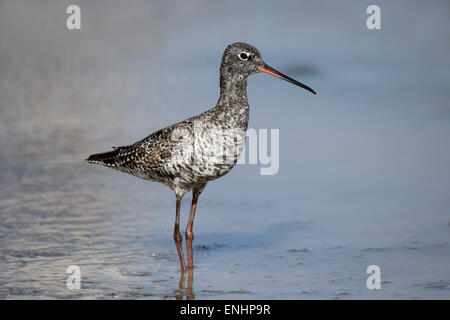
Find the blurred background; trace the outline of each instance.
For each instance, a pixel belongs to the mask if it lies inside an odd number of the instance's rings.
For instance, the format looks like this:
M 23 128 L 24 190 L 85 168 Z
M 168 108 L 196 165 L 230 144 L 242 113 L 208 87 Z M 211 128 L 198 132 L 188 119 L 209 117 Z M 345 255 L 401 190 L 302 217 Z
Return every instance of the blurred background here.
M 176 198 L 168 187 L 83 162 L 87 155 L 138 141 L 152 132 L 213 107 L 218 99 L 219 62 L 227 44 L 242 40 L 256 46 L 268 64 L 317 90 L 317 96 L 268 75 L 259 74 L 249 77 L 248 90 L 251 111 L 249 127 L 280 129 L 280 169 L 277 175 L 261 177 L 259 165 L 238 165 L 226 176 L 209 184 L 200 199 L 195 225 L 195 280 L 189 297 L 213 299 L 450 299 L 450 103 L 450 3 L 446 1 L 313 1 L 127 1 L 2 1 L 0 10 L 0 298 L 167 299 L 186 298 L 186 290 L 178 288 L 179 267 L 172 235 Z M 74 3 L 81 7 L 81 30 L 66 29 L 66 7 Z M 381 267 L 381 290 L 366 289 L 366 267 L 375 264 Z M 81 269 L 81 290 L 66 289 L 66 267 L 77 264 Z M 366 8 L 373 3 L 381 6 L 381 30 L 368 30 Z M 182 225 L 184 230 L 191 198 L 190 194 L 183 200 Z

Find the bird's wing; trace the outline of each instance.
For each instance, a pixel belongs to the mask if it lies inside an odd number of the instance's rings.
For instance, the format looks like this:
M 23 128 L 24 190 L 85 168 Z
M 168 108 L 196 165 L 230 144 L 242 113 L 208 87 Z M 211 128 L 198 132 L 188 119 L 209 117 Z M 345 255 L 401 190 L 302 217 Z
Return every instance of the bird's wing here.
M 91 163 L 101 164 L 109 167 L 118 168 L 124 168 L 128 171 L 134 171 L 137 166 L 144 166 L 149 169 L 155 168 L 161 166 L 164 161 L 170 158 L 173 147 L 177 144 L 178 136 L 183 134 L 183 131 L 178 132 L 178 129 L 183 128 L 189 130 L 192 123 L 191 118 L 184 121 L 157 131 L 151 134 L 142 140 L 131 145 L 118 147 L 114 147 L 112 151 L 90 155 L 86 160 Z

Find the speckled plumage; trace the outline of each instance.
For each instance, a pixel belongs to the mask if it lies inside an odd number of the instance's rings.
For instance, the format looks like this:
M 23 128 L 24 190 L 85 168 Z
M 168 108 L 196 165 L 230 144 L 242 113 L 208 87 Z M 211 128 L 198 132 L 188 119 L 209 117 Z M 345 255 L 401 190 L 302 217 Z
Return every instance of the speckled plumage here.
M 192 229 L 198 198 L 208 181 L 216 179 L 228 173 L 236 164 L 245 143 L 245 136 L 249 119 L 249 108 L 247 96 L 247 77 L 253 73 L 264 72 L 288 81 L 315 93 L 312 89 L 299 82 L 284 75 L 264 63 L 258 50 L 249 44 L 237 42 L 227 47 L 223 55 L 220 70 L 220 96 L 216 106 L 199 115 L 190 118 L 155 132 L 144 139 L 131 145 L 116 148 L 112 151 L 89 156 L 87 162 L 99 164 L 148 180 L 164 183 L 176 192 L 176 216 L 174 230 L 174 238 L 180 263 L 181 269 L 186 270 L 185 266 L 182 247 L 182 238 L 179 228 L 181 199 L 186 192 L 193 189 L 193 198 L 186 230 L 186 241 L 188 257 L 188 268 L 193 269 L 193 251 L 192 242 L 194 237 Z
M 237 161 L 242 150 L 249 119 L 249 108 L 246 89 L 248 75 L 259 71 L 252 66 L 248 67 L 238 56 L 243 51 L 253 55 L 255 60 L 262 60 L 259 51 L 253 46 L 243 43 L 236 43 L 227 47 L 223 56 L 220 71 L 220 97 L 215 107 L 203 113 L 157 131 L 140 141 L 128 146 L 119 147 L 112 151 L 104 153 L 92 155 L 87 159 L 88 162 L 99 164 L 148 180 L 164 183 L 174 190 L 177 196 L 182 196 L 191 189 L 202 189 L 207 182 L 220 177 L 229 172 Z M 225 161 L 220 157 L 216 157 L 217 151 L 223 147 L 229 152 Z

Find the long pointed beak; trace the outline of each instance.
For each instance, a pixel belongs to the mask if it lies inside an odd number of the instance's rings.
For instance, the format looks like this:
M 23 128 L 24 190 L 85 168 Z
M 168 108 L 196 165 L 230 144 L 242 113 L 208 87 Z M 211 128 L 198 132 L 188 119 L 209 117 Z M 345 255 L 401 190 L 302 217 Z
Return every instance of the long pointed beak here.
M 316 94 L 316 92 L 311 88 L 302 83 L 295 80 L 285 75 L 273 68 L 266 64 L 262 65 L 264 66 L 259 66 L 258 68 L 260 72 L 263 72 L 274 76 L 289 82 L 305 89 L 309 91 L 314 94 Z

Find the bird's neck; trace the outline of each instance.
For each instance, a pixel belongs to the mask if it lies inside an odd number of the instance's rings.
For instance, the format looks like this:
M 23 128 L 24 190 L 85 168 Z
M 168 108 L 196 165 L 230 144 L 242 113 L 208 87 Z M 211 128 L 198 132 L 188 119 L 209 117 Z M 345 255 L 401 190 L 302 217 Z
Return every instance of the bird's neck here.
M 221 69 L 220 84 L 220 97 L 215 109 L 216 112 L 227 116 L 227 120 L 229 125 L 241 128 L 246 130 L 247 128 L 249 117 L 249 108 L 247 94 L 247 75 L 243 75 L 238 73 L 233 72 L 222 67 Z

